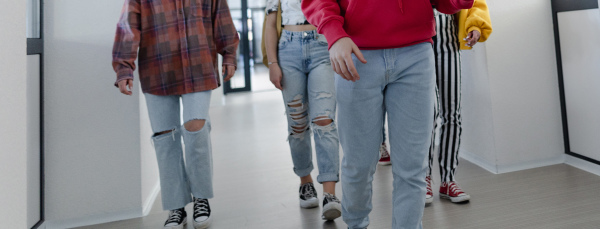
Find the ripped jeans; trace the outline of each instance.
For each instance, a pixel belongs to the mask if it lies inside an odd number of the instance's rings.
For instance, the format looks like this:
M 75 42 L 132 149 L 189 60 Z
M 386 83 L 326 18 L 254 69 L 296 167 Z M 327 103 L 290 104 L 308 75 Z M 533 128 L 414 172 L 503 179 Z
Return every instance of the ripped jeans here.
M 327 41 L 324 36 L 319 34 L 315 31 L 293 32 L 284 30 L 279 43 L 279 62 L 283 75 L 282 84 L 283 88 L 282 92 L 287 114 L 289 135 L 288 139 L 293 161 L 295 174 L 302 178 L 309 175 L 313 169 L 310 128 L 313 132 L 319 173 L 317 179 L 318 183 L 339 181 L 339 140 L 335 120 L 336 108 L 334 76 L 329 57 Z M 319 125 L 314 122 L 327 121 L 333 121 L 327 125 Z
M 184 207 L 192 201 L 191 195 L 197 198 L 206 199 L 213 198 L 212 175 L 212 154 L 210 134 L 211 127 L 208 113 L 210 104 L 211 90 L 181 95 L 159 96 L 145 93 L 145 97 L 153 133 L 160 133 L 166 131 L 170 132 L 153 136 L 152 140 L 156 153 L 159 170 L 163 210 L 172 210 Z M 183 104 L 183 123 L 194 120 L 206 120 L 202 129 L 192 132 L 183 127 L 180 112 L 180 104 Z M 182 138 L 185 145 L 185 150 L 182 146 Z

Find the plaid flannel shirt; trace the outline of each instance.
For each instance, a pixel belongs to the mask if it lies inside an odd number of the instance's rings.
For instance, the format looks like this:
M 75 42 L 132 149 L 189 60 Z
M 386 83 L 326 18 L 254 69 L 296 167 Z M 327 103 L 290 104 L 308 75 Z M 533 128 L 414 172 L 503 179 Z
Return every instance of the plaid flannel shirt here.
M 226 0 L 126 0 L 117 28 L 113 52 L 113 67 L 118 76 L 115 85 L 120 81 L 134 78 L 133 73 L 136 67 L 135 61 L 139 53 L 139 76 L 143 92 L 158 95 L 178 95 L 215 89 L 221 85 L 218 69 L 217 52 L 223 56 L 223 65 L 236 65 L 236 51 L 238 47 L 239 37 L 232 20 Z

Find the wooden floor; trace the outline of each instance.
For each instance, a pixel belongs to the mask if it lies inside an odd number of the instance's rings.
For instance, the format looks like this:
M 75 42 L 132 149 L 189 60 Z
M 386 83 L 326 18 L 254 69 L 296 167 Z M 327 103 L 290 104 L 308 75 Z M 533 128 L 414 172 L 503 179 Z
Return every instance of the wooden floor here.
M 215 198 L 210 201 L 213 212 L 213 229 L 240 229 L 244 228 L 277 229 L 288 229 L 347 228 L 346 224 L 340 219 L 328 223 L 320 219 L 320 209 L 300 209 L 297 197 L 299 180 L 293 172 L 291 158 L 286 140 L 286 128 L 283 104 L 279 91 L 259 92 L 261 93 L 227 95 L 227 106 L 211 108 Z M 458 205 L 438 198 L 436 190 L 439 184 L 439 175 L 435 169 L 434 202 L 425 208 L 423 223 L 425 229 L 493 229 L 497 228 L 542 229 L 600 229 L 600 177 L 564 164 L 504 174 L 495 175 L 463 159 L 457 172 L 458 181 L 462 188 L 472 196 L 471 203 Z M 368 228 L 379 229 L 391 228 L 392 175 L 390 166 L 378 166 L 374 181 L 373 210 L 370 216 L 371 224 Z M 159 196 L 150 214 L 146 217 L 86 227 L 81 229 L 102 229 L 161 228 L 168 213 L 162 210 Z M 322 187 L 317 185 L 318 193 L 322 197 Z M 315 178 L 318 173 L 315 168 L 312 174 Z M 341 195 L 339 183 L 337 195 Z M 191 213 L 191 203 L 187 208 Z

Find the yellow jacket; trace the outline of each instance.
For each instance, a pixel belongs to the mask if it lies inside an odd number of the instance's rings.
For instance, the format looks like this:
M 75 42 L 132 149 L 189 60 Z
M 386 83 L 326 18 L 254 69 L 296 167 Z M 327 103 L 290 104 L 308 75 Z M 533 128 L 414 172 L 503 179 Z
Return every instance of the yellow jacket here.
M 473 48 L 466 46 L 466 42 L 464 39 L 470 31 L 476 30 L 480 32 L 481 36 L 478 42 L 485 42 L 488 38 L 492 32 L 492 26 L 490 17 L 487 5 L 485 0 L 475 0 L 472 8 L 470 9 L 463 10 L 456 14 L 458 21 L 459 30 L 458 31 L 458 36 L 460 43 L 460 50 L 469 50 Z

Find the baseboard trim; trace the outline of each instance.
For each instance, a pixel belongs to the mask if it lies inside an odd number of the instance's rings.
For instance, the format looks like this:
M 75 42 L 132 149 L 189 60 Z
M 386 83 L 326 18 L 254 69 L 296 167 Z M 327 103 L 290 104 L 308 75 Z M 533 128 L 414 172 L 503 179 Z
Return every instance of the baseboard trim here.
M 542 167 L 559 164 L 565 163 L 565 155 L 561 155 L 543 160 L 539 160 L 519 163 L 510 165 L 496 165 L 474 154 L 464 151 L 460 151 L 460 157 L 494 174 L 499 174 L 512 172 L 530 169 Z M 599 171 L 600 171 L 600 166 L 597 166 Z M 569 156 L 575 159 L 575 157 Z M 582 161 L 584 160 L 578 159 Z
M 114 212 L 102 214 L 93 215 L 79 218 L 63 220 L 49 221 L 44 222 L 38 229 L 59 229 L 79 227 L 94 225 L 118 221 L 142 217 L 147 216 L 150 212 L 154 203 L 160 192 L 160 184 L 158 179 L 148 198 L 144 202 L 144 204 L 142 208 L 133 209 Z
M 493 174 L 498 174 L 498 169 L 496 165 L 488 162 L 484 159 L 474 154 L 464 151 L 460 151 L 460 157 L 488 171 Z
M 506 173 L 524 170 L 542 167 L 560 164 L 563 164 L 565 161 L 565 155 L 561 155 L 547 159 L 518 163 L 510 165 L 498 165 L 498 174 Z
M 600 165 L 595 164 L 570 155 L 566 155 L 565 160 L 565 164 L 569 165 L 574 167 L 588 172 L 596 175 L 600 176 Z
M 155 202 L 157 197 L 161 190 L 159 181 L 157 179 L 157 181 L 154 186 L 150 195 L 145 201 L 143 207 L 142 216 L 147 216 L 150 212 L 154 203 Z
M 47 221 L 45 227 L 47 229 L 60 229 L 69 228 L 80 227 L 99 224 L 118 221 L 142 217 L 142 209 L 138 208 L 136 209 L 125 210 L 109 213 L 92 215 L 84 217 L 72 219 L 51 221 Z

